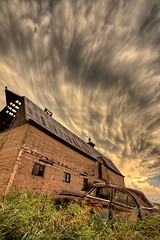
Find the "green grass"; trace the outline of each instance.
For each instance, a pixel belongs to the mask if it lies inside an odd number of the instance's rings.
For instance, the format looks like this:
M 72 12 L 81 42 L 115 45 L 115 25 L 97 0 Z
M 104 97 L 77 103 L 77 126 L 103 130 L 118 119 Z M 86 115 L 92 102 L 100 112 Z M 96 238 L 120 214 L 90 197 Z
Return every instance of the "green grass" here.
M 56 205 L 50 196 L 40 194 L 34 195 L 30 192 L 23 192 L 17 191 L 8 194 L 8 195 L 0 197 L 0 239 L 17 239 L 60 239 L 76 239 L 87 240 L 92 239 L 96 240 L 101 239 L 123 239 L 121 240 L 127 239 L 131 240 L 134 239 L 138 240 L 143 239 L 160 239 L 160 220 L 159 216 L 147 215 L 149 216 L 144 217 L 142 221 L 138 220 L 126 220 L 121 217 L 117 217 L 111 221 L 102 219 L 98 213 L 98 209 L 92 209 L 91 207 L 82 205 L 75 203 Z

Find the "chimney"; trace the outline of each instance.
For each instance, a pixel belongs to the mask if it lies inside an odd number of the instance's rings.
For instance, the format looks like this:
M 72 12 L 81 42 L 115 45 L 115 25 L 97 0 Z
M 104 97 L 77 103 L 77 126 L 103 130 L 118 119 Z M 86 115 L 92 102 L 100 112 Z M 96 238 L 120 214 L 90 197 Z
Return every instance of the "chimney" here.
M 91 143 L 91 138 L 88 139 L 89 141 L 87 144 L 94 148 L 95 145 L 92 141 Z

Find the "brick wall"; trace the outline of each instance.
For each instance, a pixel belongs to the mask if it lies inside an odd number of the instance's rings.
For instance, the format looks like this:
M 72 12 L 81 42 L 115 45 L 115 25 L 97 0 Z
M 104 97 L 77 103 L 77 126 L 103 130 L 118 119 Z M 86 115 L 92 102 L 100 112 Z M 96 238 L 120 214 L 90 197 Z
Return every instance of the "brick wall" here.
M 28 188 L 37 192 L 41 191 L 46 192 L 51 192 L 58 191 L 63 188 L 67 189 L 80 191 L 83 187 L 82 183 L 84 177 L 88 179 L 89 186 L 96 182 L 102 182 L 105 180 L 99 179 L 98 163 L 84 156 L 60 142 L 33 126 L 25 122 L 22 117 L 21 120 L 15 122 L 10 130 L 2 133 L 0 133 L 0 144 L 4 143 L 0 153 L 0 190 L 1 192 L 12 187 L 28 189 Z M 124 178 L 109 170 L 102 164 L 102 173 L 103 179 L 106 179 L 109 184 L 116 185 L 122 187 L 124 186 Z M 33 167 L 35 163 L 38 163 L 44 167 L 44 176 L 37 176 L 32 174 Z M 64 172 L 71 174 L 70 183 L 63 182 L 63 176 Z M 19 115 L 24 114 L 23 110 L 18 112 Z
M 23 142 L 25 135 L 27 131 L 27 125 L 23 125 L 16 128 L 13 128 L 7 131 L 0 133 L 0 193 L 4 193 L 10 180 L 11 176 L 14 177 L 13 174 L 12 174 L 15 166 L 19 152 L 19 148 L 20 148 Z
M 37 191 L 51 191 L 49 192 L 57 191 L 62 188 L 74 190 L 81 190 L 83 186 L 82 183 L 84 177 L 87 177 L 90 185 L 91 185 L 96 181 L 103 181 L 98 179 L 98 163 L 92 160 L 91 160 L 72 149 L 64 145 L 64 144 L 49 136 L 45 133 L 35 127 L 31 125 L 27 124 L 29 126 L 27 134 L 23 145 L 21 157 L 19 167 L 16 174 L 14 185 L 15 186 L 23 187 L 33 189 Z M 32 170 L 35 163 L 39 163 L 43 166 L 45 166 L 44 177 L 32 175 Z M 71 173 L 71 178 L 70 183 L 63 182 L 63 176 L 64 172 Z M 47 162 L 53 163 L 53 165 L 39 161 L 39 159 L 48 159 Z
M 121 176 L 108 169 L 106 170 L 108 170 L 109 182 L 110 185 L 114 185 L 122 188 L 125 187 L 124 179 L 125 178 Z
M 18 167 L 17 163 L 18 164 L 17 160 L 19 153 L 19 149 L 23 144 L 28 127 L 28 125 L 23 125 L 26 121 L 24 117 L 24 104 L 22 103 L 16 115 L 16 117 L 12 123 L 9 129 L 3 132 L 0 132 L 0 193 L 4 193 L 7 189 L 7 187 L 11 186 L 15 176 Z

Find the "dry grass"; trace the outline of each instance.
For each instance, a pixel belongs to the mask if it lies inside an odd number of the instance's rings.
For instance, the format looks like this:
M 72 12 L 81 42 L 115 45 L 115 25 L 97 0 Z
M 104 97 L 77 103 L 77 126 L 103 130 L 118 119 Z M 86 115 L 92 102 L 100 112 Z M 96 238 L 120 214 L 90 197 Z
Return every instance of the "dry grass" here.
M 43 194 L 34 195 L 29 192 L 20 192 L 19 191 L 10 193 L 6 196 L 0 196 L 0 239 L 24 239 L 64 239 L 62 240 L 71 239 L 79 239 L 83 240 L 92 239 L 96 240 L 103 239 L 131 239 L 148 239 L 160 239 L 160 220 L 159 215 L 147 215 L 142 221 L 136 220 L 126 220 L 122 217 L 117 217 L 111 221 L 107 219 L 105 221 L 100 217 L 98 209 L 93 209 L 87 206 L 82 206 L 77 203 L 73 203 L 58 205 L 55 204 L 51 197 Z

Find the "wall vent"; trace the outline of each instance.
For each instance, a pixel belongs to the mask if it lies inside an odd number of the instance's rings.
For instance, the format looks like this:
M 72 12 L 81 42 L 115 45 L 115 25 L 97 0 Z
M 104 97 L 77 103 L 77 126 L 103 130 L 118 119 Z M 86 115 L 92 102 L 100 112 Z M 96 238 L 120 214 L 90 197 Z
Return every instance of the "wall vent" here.
M 52 117 L 52 112 L 46 108 L 44 110 L 45 113 Z

